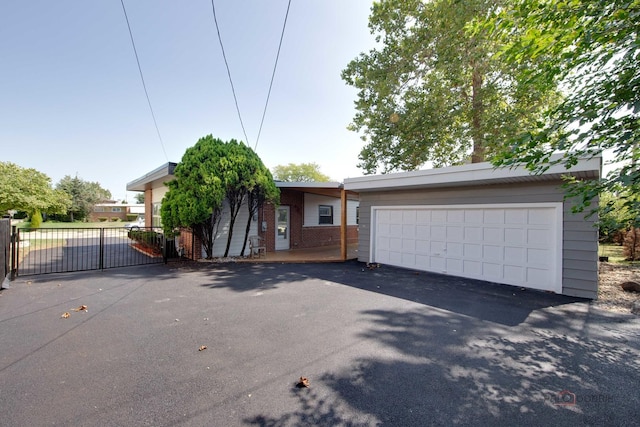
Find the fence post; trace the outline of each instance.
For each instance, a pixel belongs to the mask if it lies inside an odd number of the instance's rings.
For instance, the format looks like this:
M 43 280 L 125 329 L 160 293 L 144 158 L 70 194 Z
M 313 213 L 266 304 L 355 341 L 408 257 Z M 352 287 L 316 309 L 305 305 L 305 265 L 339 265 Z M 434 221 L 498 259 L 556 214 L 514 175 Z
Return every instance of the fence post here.
M 167 246 L 167 238 L 165 233 L 163 233 L 162 236 L 162 253 L 164 265 L 168 263 Z
M 17 257 L 19 254 L 17 247 L 19 240 L 17 236 L 17 226 L 12 226 L 11 241 L 11 269 L 10 280 L 14 281 L 17 274 L 17 265 L 18 267 Z
M 100 228 L 99 249 L 99 269 L 102 270 L 104 269 L 104 228 Z

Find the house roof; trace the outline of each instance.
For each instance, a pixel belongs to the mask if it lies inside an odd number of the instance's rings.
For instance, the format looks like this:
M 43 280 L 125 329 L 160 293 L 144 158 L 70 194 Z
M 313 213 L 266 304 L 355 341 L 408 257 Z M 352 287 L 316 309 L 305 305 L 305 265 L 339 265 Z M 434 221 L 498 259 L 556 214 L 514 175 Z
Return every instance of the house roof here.
M 168 162 L 139 178 L 126 184 L 126 191 L 144 191 L 160 184 L 161 185 L 172 177 L 177 164 L 172 162 Z
M 281 190 L 289 190 L 296 191 L 339 198 L 341 197 L 341 192 L 343 188 L 343 184 L 339 182 L 291 182 L 275 181 L 276 186 Z M 347 192 L 347 197 L 351 199 L 357 198 L 357 194 L 353 192 Z
M 587 159 L 582 159 L 568 170 L 563 164 L 555 164 L 546 171 L 540 174 L 533 174 L 523 166 L 497 168 L 488 162 L 425 170 L 350 178 L 345 179 L 344 188 L 348 190 L 360 192 L 385 191 L 389 190 L 455 187 L 474 185 L 510 184 L 559 180 L 565 175 L 570 175 L 582 179 L 597 179 L 601 176 L 602 157 L 597 156 Z M 550 160 L 558 160 L 560 155 L 553 155 Z

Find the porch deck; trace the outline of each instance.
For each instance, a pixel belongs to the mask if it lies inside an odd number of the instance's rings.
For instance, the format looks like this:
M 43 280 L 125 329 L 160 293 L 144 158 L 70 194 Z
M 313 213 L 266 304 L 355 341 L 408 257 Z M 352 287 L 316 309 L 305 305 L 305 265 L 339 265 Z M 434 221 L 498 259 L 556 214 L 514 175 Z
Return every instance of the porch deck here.
M 256 257 L 250 257 L 238 259 L 237 262 L 253 262 L 257 263 L 262 262 L 300 263 L 311 262 L 338 262 L 343 261 L 341 257 L 341 250 L 340 245 L 313 248 L 284 250 L 278 251 L 266 252 L 266 256 Z M 347 246 L 347 260 L 357 259 L 358 255 L 356 242 Z

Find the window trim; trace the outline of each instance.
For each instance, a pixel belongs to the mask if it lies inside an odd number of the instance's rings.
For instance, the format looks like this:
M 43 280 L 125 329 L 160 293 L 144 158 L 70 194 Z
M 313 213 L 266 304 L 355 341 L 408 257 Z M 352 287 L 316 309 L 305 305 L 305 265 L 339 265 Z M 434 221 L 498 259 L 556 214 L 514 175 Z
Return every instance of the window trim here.
M 318 225 L 333 225 L 333 205 L 318 205 Z M 325 213 L 322 212 L 325 211 Z

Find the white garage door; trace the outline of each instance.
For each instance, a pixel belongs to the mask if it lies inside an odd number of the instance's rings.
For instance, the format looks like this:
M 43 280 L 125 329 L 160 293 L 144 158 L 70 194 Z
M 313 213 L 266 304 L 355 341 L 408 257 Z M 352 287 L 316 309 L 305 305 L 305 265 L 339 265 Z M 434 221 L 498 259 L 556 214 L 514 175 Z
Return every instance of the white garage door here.
M 479 205 L 372 207 L 372 262 L 459 276 L 561 293 L 562 203 L 540 203 L 534 204 Z

